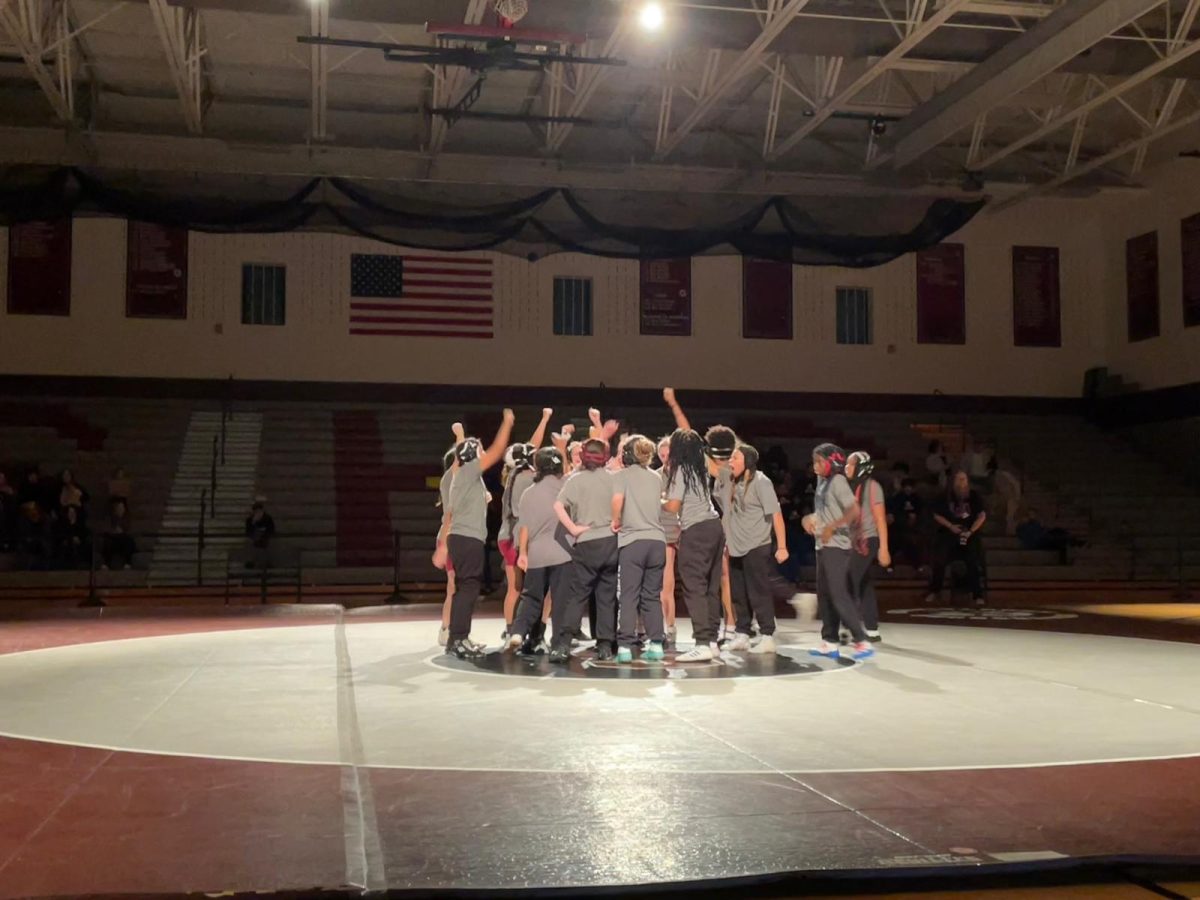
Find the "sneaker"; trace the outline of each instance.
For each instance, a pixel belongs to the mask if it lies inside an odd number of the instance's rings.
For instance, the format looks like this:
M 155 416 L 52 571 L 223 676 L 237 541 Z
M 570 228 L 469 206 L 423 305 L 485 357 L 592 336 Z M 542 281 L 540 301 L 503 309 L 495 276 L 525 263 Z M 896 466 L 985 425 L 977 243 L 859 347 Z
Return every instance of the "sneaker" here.
M 632 663 L 633 659 L 633 656 L 631 648 L 622 646 L 618 650 L 615 658 L 617 663 Z
M 675 661 L 680 663 L 703 662 L 711 661 L 714 658 L 711 650 L 708 646 L 698 645 L 685 653 L 676 657 Z
M 545 640 L 541 640 L 532 651 L 533 654 L 549 654 L 551 650 L 549 643 Z
M 817 647 L 812 648 L 808 651 L 810 655 L 827 657 L 833 659 L 837 659 L 840 655 L 840 651 L 838 646 L 823 640 Z
M 487 645 L 483 643 L 475 641 L 469 637 L 463 640 L 482 655 L 487 649 Z
M 776 643 L 774 637 L 770 635 L 765 635 L 748 651 L 752 654 L 772 654 L 776 653 Z
M 569 646 L 559 646 L 551 650 L 548 658 L 549 662 L 556 664 L 569 664 L 571 657 Z
M 721 645 L 717 642 L 711 642 L 709 646 L 713 659 L 717 660 L 721 660 Z
M 650 642 L 646 648 L 642 655 L 642 659 L 646 661 L 662 661 L 665 656 L 663 644 L 656 642 Z
M 460 659 L 477 659 L 485 655 L 483 649 L 478 645 L 473 643 L 468 639 L 461 639 L 447 644 L 445 651 L 445 655 L 454 656 Z
M 854 659 L 859 660 L 863 660 L 868 659 L 874 656 L 876 652 L 869 641 L 865 641 L 854 644 L 853 655 Z
M 517 651 L 522 647 L 525 642 L 521 635 L 517 634 L 507 635 L 504 644 L 504 650 L 511 652 Z
M 867 639 L 872 643 L 878 643 L 882 641 L 882 638 L 878 630 L 867 630 Z
M 449 638 L 449 630 L 445 627 L 441 627 L 438 633 L 438 645 L 445 647 Z
M 610 643 L 606 642 L 596 644 L 595 658 L 600 661 L 610 661 L 614 659 L 614 653 Z
M 743 652 L 751 649 L 750 636 L 742 633 L 736 633 L 732 640 L 730 640 L 724 649 L 731 651 L 736 651 Z
M 809 622 L 815 619 L 817 611 L 817 598 L 815 594 L 811 593 L 804 593 L 796 592 L 788 602 L 791 607 L 795 610 L 797 619 L 804 622 Z

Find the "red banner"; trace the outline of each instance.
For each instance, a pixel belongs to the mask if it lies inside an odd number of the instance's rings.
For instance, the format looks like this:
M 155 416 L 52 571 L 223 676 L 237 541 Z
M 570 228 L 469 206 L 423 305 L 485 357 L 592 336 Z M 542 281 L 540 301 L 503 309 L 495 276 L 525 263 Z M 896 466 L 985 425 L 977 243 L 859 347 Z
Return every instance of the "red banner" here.
M 790 340 L 793 336 L 793 267 L 791 262 L 747 257 L 743 257 L 743 311 L 742 336 L 746 338 Z
M 644 260 L 640 261 L 640 334 L 647 335 L 690 336 L 692 332 L 691 289 L 691 258 Z
M 1055 247 L 1014 246 L 1012 250 L 1014 346 L 1043 347 L 1061 347 L 1060 287 L 1059 272 L 1059 249 Z
M 966 339 L 965 308 L 965 245 L 954 243 L 943 243 L 918 251 L 916 260 L 917 302 L 917 343 L 952 344 L 964 344 Z
M 7 310 L 11 314 L 46 315 L 68 316 L 70 312 L 71 258 L 71 219 L 66 218 L 51 222 L 30 222 L 12 225 L 9 229 L 8 288 Z
M 185 319 L 187 315 L 187 275 L 188 233 L 187 229 L 129 220 L 127 231 L 127 278 L 126 317 L 137 317 Z
M 1181 221 L 1182 292 L 1184 327 L 1200 326 L 1200 212 Z
M 1126 240 L 1127 325 L 1128 341 L 1134 342 L 1156 337 L 1160 334 L 1159 289 L 1157 241 L 1157 232 L 1151 232 Z

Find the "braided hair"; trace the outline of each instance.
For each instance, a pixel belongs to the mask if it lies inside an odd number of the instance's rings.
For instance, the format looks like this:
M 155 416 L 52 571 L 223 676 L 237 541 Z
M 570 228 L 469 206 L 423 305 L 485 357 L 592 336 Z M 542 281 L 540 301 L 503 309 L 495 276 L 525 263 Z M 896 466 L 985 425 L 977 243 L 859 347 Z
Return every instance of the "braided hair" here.
M 681 475 L 685 495 L 689 492 L 703 496 L 707 494 L 708 477 L 705 456 L 705 443 L 698 433 L 690 429 L 677 429 L 671 436 L 670 441 L 665 483 L 669 486 L 673 484 L 677 475 Z

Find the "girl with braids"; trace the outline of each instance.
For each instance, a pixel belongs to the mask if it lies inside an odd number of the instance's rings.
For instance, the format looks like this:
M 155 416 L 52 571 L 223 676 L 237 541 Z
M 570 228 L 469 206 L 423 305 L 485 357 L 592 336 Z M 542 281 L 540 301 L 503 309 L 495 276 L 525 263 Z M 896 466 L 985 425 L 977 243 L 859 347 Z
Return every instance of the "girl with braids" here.
M 524 491 L 532 482 L 533 455 L 544 439 L 552 409 L 544 407 L 541 420 L 528 443 L 510 445 L 504 456 L 505 465 L 500 479 L 504 487 L 501 505 L 501 519 L 497 542 L 505 566 L 506 590 L 503 606 L 505 630 L 501 637 L 502 642 L 506 641 L 520 592 L 523 572 L 516 566 L 517 554 L 515 528 L 519 501 Z
M 874 465 L 868 453 L 859 450 L 848 457 L 845 472 L 860 508 L 860 516 L 857 522 L 855 548 L 850 564 L 851 588 L 862 617 L 868 639 L 873 642 L 880 642 L 877 595 L 875 591 L 872 567 L 876 561 L 885 569 L 890 567 L 891 561 L 888 546 L 888 528 L 883 489 L 879 483 L 871 477 Z
M 613 475 L 614 491 L 611 503 L 612 520 L 610 529 L 618 535 L 619 557 L 619 625 L 617 662 L 622 663 L 632 662 L 632 651 L 637 638 L 637 622 L 640 614 L 649 642 L 641 657 L 651 662 L 664 659 L 664 628 L 660 598 L 666 557 L 665 540 L 660 521 L 661 476 L 647 468 L 655 453 L 655 445 L 643 435 L 633 435 L 626 440 L 622 452 L 623 467 Z
M 613 477 L 606 468 L 609 459 L 608 444 L 601 439 L 588 439 L 580 449 L 581 470 L 565 481 L 555 504 L 555 510 L 562 525 L 575 539 L 572 589 L 568 596 L 555 595 L 556 629 L 551 655 L 551 661 L 565 662 L 562 652 L 564 646 L 569 653 L 570 639 L 582 622 L 583 613 L 593 592 L 596 599 L 596 659 L 611 660 L 615 654 L 617 615 L 616 599 L 618 560 L 618 541 L 610 526 L 612 517 Z M 563 634 L 557 626 L 559 608 L 563 608 L 565 622 L 571 623 L 571 633 Z
M 506 642 L 506 649 L 534 653 L 545 631 L 543 612 L 548 594 L 559 599 L 554 604 L 557 620 L 567 608 L 572 574 L 572 558 L 566 530 L 559 521 L 554 507 L 563 484 L 566 455 L 562 447 L 539 449 L 534 455 L 532 483 L 522 496 L 518 508 L 518 566 L 525 574 L 518 608 Z
M 708 488 L 708 467 L 704 451 L 704 441 L 694 430 L 677 429 L 671 436 L 667 466 L 665 470 L 666 509 L 680 515 L 681 531 L 677 560 L 686 604 L 692 620 L 694 648 L 676 659 L 681 662 L 699 662 L 719 658 L 718 629 L 721 619 L 720 587 L 725 536 Z
M 822 643 L 809 654 L 834 658 L 839 656 L 838 636 L 839 622 L 848 628 L 854 641 L 853 654 L 856 659 L 864 659 L 875 655 L 866 635 L 862 620 L 850 588 L 849 571 L 852 543 L 850 527 L 859 517 L 860 509 L 844 473 L 846 455 L 842 449 L 831 443 L 823 443 L 813 450 L 813 468 L 818 480 L 814 498 L 814 512 L 803 519 L 803 528 L 816 538 L 818 603 L 822 622 Z
M 661 477 L 665 472 L 669 454 L 670 435 L 660 438 L 657 448 L 662 499 L 660 506 L 660 525 L 663 530 L 666 543 L 666 550 L 661 597 L 661 603 L 664 619 L 665 638 L 664 647 L 671 650 L 675 650 L 676 622 L 675 588 L 676 584 L 676 557 L 681 530 L 678 513 L 668 510 L 665 505 L 665 480 Z
M 760 654 L 776 652 L 774 600 L 778 585 L 788 597 L 792 592 L 776 573 L 776 565 L 787 561 L 785 524 L 774 486 L 768 477 L 757 469 L 759 457 L 755 447 L 741 443 L 731 456 L 730 469 L 733 480 L 729 496 L 725 499 L 725 517 L 732 599 L 737 614 L 736 635 L 725 649 Z M 753 618 L 757 618 L 762 638 L 751 647 L 750 637 Z M 776 550 L 772 551 L 771 535 L 775 537 Z

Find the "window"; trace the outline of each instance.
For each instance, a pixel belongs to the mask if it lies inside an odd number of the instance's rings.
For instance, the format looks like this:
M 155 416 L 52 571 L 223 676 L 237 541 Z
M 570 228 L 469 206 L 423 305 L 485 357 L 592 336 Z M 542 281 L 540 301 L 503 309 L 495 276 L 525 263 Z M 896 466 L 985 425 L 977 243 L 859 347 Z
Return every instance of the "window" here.
M 836 288 L 836 336 L 838 344 L 863 345 L 871 345 L 873 337 L 871 313 L 871 290 L 866 288 Z
M 285 266 L 251 264 L 244 264 L 242 279 L 242 323 L 252 325 L 285 325 L 286 271 Z
M 554 281 L 553 312 L 553 331 L 555 335 L 588 336 L 593 334 L 592 313 L 592 280 L 588 278 L 578 278 L 556 277 Z

